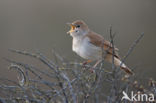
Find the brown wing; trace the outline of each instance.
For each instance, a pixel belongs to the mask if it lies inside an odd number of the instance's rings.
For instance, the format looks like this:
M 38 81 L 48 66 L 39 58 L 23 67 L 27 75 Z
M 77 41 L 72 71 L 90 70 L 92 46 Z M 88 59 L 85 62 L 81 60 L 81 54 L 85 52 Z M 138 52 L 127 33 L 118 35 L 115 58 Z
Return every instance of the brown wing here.
M 92 44 L 97 46 L 100 47 L 104 47 L 104 51 L 105 49 L 108 53 L 113 54 L 113 50 L 112 45 L 109 41 L 105 40 L 104 39 L 101 35 L 94 33 L 96 32 L 91 32 L 91 30 L 86 36 L 90 38 L 90 43 L 92 43 Z M 115 57 L 120 58 L 118 55 L 117 50 L 118 52 L 118 48 L 114 47 L 115 52 L 114 55 Z

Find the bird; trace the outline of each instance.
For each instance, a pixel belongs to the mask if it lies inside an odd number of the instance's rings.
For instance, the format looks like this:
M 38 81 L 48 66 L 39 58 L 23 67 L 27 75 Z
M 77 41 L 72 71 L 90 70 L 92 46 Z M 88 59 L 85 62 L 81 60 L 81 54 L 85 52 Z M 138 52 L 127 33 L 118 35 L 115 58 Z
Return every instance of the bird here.
M 77 54 L 84 59 L 88 60 L 87 61 L 83 63 L 84 65 L 94 61 L 97 61 L 93 67 L 94 68 L 100 63 L 102 59 L 102 54 L 104 50 L 106 54 L 104 57 L 105 57 L 104 60 L 110 63 L 114 63 L 115 66 L 118 66 L 124 71 L 128 74 L 132 75 L 134 73 L 123 63 L 122 62 L 120 56 L 118 54 L 119 49 L 113 45 L 112 44 L 112 43 L 106 40 L 105 40 L 103 36 L 89 29 L 88 25 L 82 20 L 76 20 L 70 23 L 69 22 L 67 23 L 71 28 L 67 33 L 68 35 L 69 33 L 71 37 L 72 35 L 73 40 L 72 41 L 72 50 Z M 113 59 L 114 61 L 114 62 L 112 61 Z

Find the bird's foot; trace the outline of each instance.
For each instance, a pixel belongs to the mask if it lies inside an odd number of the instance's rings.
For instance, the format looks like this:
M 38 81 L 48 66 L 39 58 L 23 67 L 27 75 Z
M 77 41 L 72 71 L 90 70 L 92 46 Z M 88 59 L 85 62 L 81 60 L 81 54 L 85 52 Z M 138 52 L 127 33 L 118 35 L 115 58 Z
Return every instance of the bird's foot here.
M 91 73 L 95 73 L 95 68 L 93 67 L 91 67 L 90 70 Z
M 88 61 L 84 61 L 82 64 L 83 67 L 86 68 L 86 65 L 91 62 L 93 61 L 89 60 L 86 60 Z
M 82 64 L 83 67 L 86 68 L 86 64 L 88 64 L 87 60 L 86 62 L 85 60 Z

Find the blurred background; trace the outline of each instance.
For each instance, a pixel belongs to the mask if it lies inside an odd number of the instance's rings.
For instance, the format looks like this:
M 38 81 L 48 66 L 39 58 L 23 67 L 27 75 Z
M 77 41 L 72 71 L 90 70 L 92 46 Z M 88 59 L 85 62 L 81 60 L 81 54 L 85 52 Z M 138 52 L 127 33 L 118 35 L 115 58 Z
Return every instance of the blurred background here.
M 156 39 L 156 1 L 154 0 L 92 0 L 0 0 L 0 75 L 3 76 L 12 78 L 16 77 L 13 72 L 8 70 L 9 63 L 2 59 L 5 57 L 10 58 L 19 61 L 38 65 L 37 63 L 30 60 L 23 56 L 18 55 L 8 52 L 8 49 L 11 48 L 20 50 L 24 50 L 32 52 L 40 51 L 50 58 L 52 58 L 52 48 L 59 52 L 62 56 L 71 61 L 76 61 L 80 62 L 83 60 L 72 51 L 72 38 L 66 33 L 70 28 L 66 24 L 67 22 L 71 22 L 78 19 L 82 19 L 88 24 L 90 29 L 102 35 L 109 40 L 109 32 L 108 32 L 110 24 L 113 26 L 113 31 L 116 32 L 115 42 L 116 46 L 120 49 L 120 54 L 122 58 L 126 54 L 128 49 L 133 42 L 139 35 L 142 31 L 146 34 L 141 40 L 130 56 L 127 59 L 126 64 L 131 68 L 136 68 L 135 72 L 142 78 L 142 77 L 146 79 L 151 77 L 156 79 L 156 63 L 156 45 L 155 47 Z

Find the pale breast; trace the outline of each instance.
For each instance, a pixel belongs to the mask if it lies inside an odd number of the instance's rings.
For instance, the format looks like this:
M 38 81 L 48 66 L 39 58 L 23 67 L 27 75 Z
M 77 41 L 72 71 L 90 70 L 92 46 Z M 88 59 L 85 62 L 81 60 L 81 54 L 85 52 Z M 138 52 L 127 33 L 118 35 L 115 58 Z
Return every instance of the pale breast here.
M 96 60 L 100 59 L 101 58 L 101 54 L 100 54 L 101 52 L 101 48 L 99 47 L 97 47 L 93 45 L 89 42 L 89 38 L 86 37 L 82 39 L 74 39 L 73 37 L 73 51 L 75 52 L 80 56 L 85 59 Z

